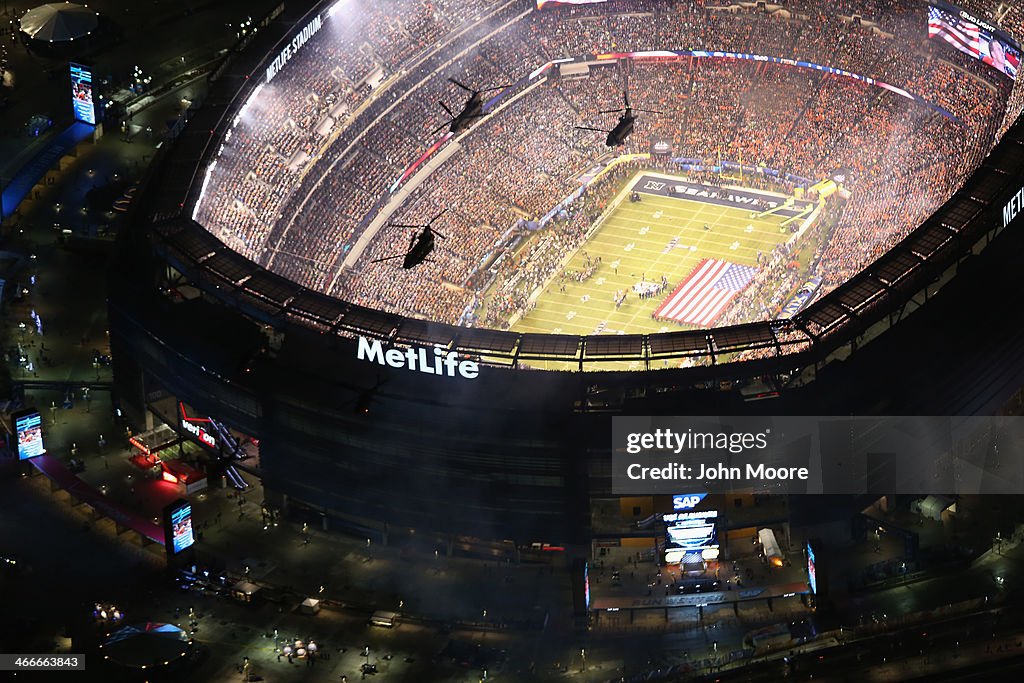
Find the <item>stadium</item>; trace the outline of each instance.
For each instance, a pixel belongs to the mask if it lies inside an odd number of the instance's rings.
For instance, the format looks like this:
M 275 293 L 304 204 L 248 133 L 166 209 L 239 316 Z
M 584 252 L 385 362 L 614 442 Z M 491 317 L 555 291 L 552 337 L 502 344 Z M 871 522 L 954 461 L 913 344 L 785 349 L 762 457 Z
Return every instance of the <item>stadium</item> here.
M 721 414 L 781 410 L 795 414 L 958 414 L 989 410 L 1020 388 L 1020 349 L 992 341 L 976 367 L 955 354 L 1011 322 L 968 304 L 1001 288 L 983 273 L 1011 273 L 1021 183 L 1024 93 L 1016 81 L 1024 16 L 1014 4 L 852 0 L 828 5 L 649 0 L 571 3 L 342 0 L 285 9 L 266 18 L 215 73 L 208 101 L 154 166 L 111 275 L 110 319 L 119 401 L 133 421 L 152 425 L 154 404 L 170 396 L 259 439 L 263 483 L 282 508 L 300 509 L 366 535 L 437 534 L 480 542 L 579 543 L 587 539 L 593 500 L 610 497 L 610 414 Z M 407 250 L 411 229 L 437 217 L 438 246 L 430 261 L 408 271 L 383 260 Z M 452 80 L 488 92 L 483 116 L 457 135 L 443 130 L 465 94 Z M 625 92 L 642 113 L 624 146 L 609 148 L 593 129 L 608 129 Z M 902 352 L 920 346 L 919 363 L 904 364 Z M 442 373 L 444 358 L 469 371 Z M 889 383 L 886 401 L 873 390 Z

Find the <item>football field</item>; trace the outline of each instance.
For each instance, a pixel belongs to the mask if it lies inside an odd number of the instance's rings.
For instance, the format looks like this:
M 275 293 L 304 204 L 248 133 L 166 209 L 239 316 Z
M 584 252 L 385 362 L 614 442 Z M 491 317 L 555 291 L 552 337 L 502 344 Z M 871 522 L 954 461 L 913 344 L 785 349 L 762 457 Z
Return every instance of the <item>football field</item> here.
M 774 214 L 753 219 L 750 209 L 715 204 L 700 200 L 640 192 L 641 202 L 620 201 L 591 238 L 585 242 L 540 294 L 535 307 L 512 327 L 514 331 L 565 334 L 602 334 L 663 332 L 697 327 L 678 322 L 652 319 L 652 314 L 704 259 L 717 259 L 733 264 L 756 267 L 758 252 L 767 253 L 790 236 L 788 230 L 779 228 L 786 217 Z M 663 276 L 668 283 L 663 292 L 641 299 L 632 289 L 641 281 L 661 286 Z M 589 256 L 590 264 L 602 259 L 594 273 L 582 283 L 570 277 L 560 277 L 562 273 L 586 271 Z M 629 292 L 624 302 L 616 308 L 616 294 L 621 291 Z

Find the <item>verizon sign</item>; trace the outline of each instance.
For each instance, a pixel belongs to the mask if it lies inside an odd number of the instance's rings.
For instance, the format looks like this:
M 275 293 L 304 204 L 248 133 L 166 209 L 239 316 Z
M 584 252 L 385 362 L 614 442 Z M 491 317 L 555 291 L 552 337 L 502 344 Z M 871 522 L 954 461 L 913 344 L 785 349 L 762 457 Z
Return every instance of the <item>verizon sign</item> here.
M 459 360 L 457 353 L 437 346 L 432 349 L 412 347 L 404 349 L 393 348 L 385 349 L 380 340 L 370 340 L 364 337 L 358 337 L 357 358 L 393 368 L 402 368 L 427 374 L 451 377 L 458 375 L 466 379 L 475 379 L 479 373 L 479 366 L 474 360 Z
M 212 448 L 216 448 L 217 446 L 216 439 L 208 432 L 197 424 L 194 423 L 186 419 L 182 419 L 181 424 L 184 429 L 198 439 L 202 443 Z

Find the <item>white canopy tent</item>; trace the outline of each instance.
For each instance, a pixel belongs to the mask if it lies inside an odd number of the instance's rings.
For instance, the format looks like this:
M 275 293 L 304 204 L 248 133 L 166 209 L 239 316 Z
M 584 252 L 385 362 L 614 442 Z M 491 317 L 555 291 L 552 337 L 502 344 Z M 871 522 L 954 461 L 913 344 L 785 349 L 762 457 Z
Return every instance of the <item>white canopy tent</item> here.
M 20 21 L 20 30 L 30 38 L 38 41 L 52 43 L 65 43 L 79 39 L 89 35 L 97 28 L 99 22 L 97 13 L 88 7 L 68 2 L 62 3 L 48 3 L 27 11 Z

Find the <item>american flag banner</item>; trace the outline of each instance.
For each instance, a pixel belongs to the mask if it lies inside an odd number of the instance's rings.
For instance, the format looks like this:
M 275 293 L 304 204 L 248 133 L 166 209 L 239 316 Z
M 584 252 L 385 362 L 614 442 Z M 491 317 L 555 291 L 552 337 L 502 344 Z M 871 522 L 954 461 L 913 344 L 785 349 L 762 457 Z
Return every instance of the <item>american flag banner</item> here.
M 655 318 L 708 327 L 712 326 L 735 296 L 746 287 L 757 272 L 755 267 L 740 265 L 717 259 L 703 259 L 680 285 L 662 303 L 655 312 Z
M 972 22 L 962 21 L 957 17 L 934 6 L 929 6 L 928 38 L 940 37 L 961 51 L 980 59 L 983 53 L 980 27 Z

